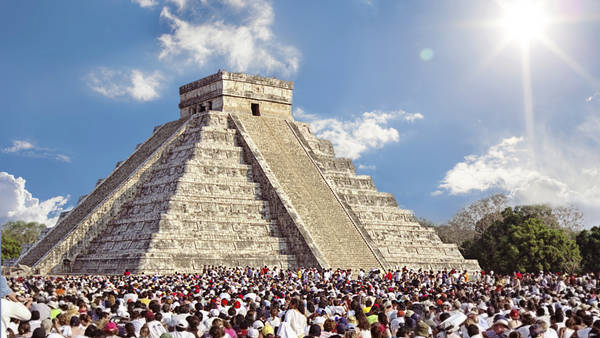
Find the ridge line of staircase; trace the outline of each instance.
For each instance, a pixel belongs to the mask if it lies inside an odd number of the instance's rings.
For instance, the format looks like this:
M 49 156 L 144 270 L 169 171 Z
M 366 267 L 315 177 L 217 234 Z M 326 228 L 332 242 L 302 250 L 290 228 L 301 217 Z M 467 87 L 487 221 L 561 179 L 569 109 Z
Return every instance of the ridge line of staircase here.
M 106 196 L 96 203 L 94 207 L 85 214 L 63 235 L 61 239 L 57 241 L 42 255 L 30 266 L 34 268 L 39 264 L 63 241 L 72 233 L 76 230 L 78 225 L 87 217 L 92 214 L 118 189 L 142 166 L 160 149 L 186 126 L 190 119 L 190 118 L 173 121 L 168 122 L 156 128 L 154 133 L 124 161 L 99 185 L 94 188 L 79 205 L 83 205 L 94 193 L 103 187 L 103 185 L 108 184 L 110 177 L 126 165 L 128 161 L 134 157 L 139 152 L 143 151 L 144 146 L 156 135 L 161 132 L 162 129 L 172 125 L 176 125 L 179 123 L 178 127 L 170 133 L 170 135 L 157 145 L 151 153 L 147 156 L 132 170 L 128 174 L 123 180 L 109 191 L 107 192 Z M 70 218 L 67 216 L 63 221 L 64 223 Z M 31 251 L 38 245 L 30 247 Z M 52 235 L 50 231 L 46 236 Z M 78 206 L 76 206 L 72 211 L 76 210 Z
M 310 154 L 310 153 L 305 145 L 302 141 L 289 121 L 285 120 L 286 124 L 290 129 L 292 133 L 299 143 L 316 169 L 319 174 L 326 184 L 329 189 L 348 217 L 353 225 L 359 233 L 361 237 L 374 256 L 381 268 L 386 268 L 388 265 L 383 256 L 373 242 L 369 235 L 356 222 L 334 189 L 330 185 L 322 171 L 317 164 Z
M 329 264 L 320 250 L 315 243 L 315 241 L 307 230 L 298 213 L 287 197 L 287 195 L 272 172 L 263 156 L 258 148 L 254 143 L 246 130 L 244 125 L 240 118 L 233 113 L 229 113 L 231 119 L 239 133 L 244 146 L 250 150 L 248 153 L 253 159 L 271 187 L 269 188 L 274 191 L 283 207 L 286 211 L 291 220 L 295 225 L 299 233 L 312 255 L 317 264 L 322 268 L 329 268 Z

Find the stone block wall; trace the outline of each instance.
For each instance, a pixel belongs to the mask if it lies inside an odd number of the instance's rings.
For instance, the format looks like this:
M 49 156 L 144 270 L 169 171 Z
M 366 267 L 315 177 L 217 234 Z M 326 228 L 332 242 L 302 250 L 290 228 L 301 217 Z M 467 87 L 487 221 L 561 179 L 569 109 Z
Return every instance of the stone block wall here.
M 260 183 L 255 181 L 252 167 L 247 161 L 248 156 L 239 144 L 235 129 L 229 128 L 227 115 L 216 111 L 192 115 L 186 127 L 162 153 L 161 158 L 148 171 L 148 176 L 143 178 L 133 198 L 123 204 L 118 214 L 104 226 L 103 231 L 95 236 L 87 251 L 77 257 L 73 265 L 72 273 L 120 273 L 126 269 L 134 273 L 198 272 L 204 265 L 251 266 L 275 265 L 284 268 L 297 267 L 297 258 L 288 238 L 273 215 Z
M 277 117 L 292 120 L 291 111 L 293 83 L 272 78 L 220 71 L 220 72 L 180 87 L 180 103 L 181 117 L 187 117 L 208 107 L 212 110 L 240 113 L 251 113 L 251 104 L 258 104 L 261 116 Z

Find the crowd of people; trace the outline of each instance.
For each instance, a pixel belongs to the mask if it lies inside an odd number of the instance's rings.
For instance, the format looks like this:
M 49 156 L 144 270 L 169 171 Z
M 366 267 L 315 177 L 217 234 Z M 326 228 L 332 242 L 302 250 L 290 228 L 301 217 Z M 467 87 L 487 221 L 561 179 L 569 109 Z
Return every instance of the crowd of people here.
M 528 274 L 497 275 L 492 272 L 440 271 L 414 271 L 406 268 L 395 271 L 360 271 L 301 269 L 206 267 L 195 274 L 98 276 L 40 276 L 1 278 L 0 289 L 2 304 L 2 337 L 45 338 L 114 338 L 118 337 L 153 338 L 372 338 L 406 337 L 465 338 L 581 338 L 594 337 L 600 334 L 600 311 L 598 305 L 599 275 L 568 275 L 543 272 Z

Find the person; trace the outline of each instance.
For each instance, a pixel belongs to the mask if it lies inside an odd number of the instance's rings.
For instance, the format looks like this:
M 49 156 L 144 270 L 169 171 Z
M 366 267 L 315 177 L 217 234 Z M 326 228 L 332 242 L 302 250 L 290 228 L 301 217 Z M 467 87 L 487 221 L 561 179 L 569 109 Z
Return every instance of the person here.
M 135 333 L 135 329 L 134 325 L 130 322 L 127 322 L 125 325 L 125 338 L 137 338 L 136 334 Z
M 149 310 L 146 315 L 146 324 L 150 332 L 150 338 L 159 338 L 161 334 L 167 332 L 165 328 L 162 324 L 156 317 L 161 315 L 160 314 L 156 314 L 156 315 L 150 310 Z
M 518 310 L 516 309 L 511 309 L 511 311 L 509 313 L 509 320 L 508 318 L 509 327 L 512 331 L 513 330 L 519 327 L 523 324 L 520 320 L 520 315 Z
M 505 336 L 505 333 L 507 336 L 510 331 L 509 325 L 507 320 L 503 318 L 498 318 L 500 319 L 495 320 L 491 328 L 482 334 L 484 338 L 499 338 Z
M 288 323 L 291 328 L 296 334 L 299 337 L 305 334 L 307 326 L 307 319 L 305 315 L 299 310 L 300 305 L 299 304 L 299 300 L 295 298 L 292 298 L 289 304 L 289 308 L 285 315 L 284 322 Z
M 120 338 L 118 335 L 118 327 L 116 323 L 111 321 L 107 323 L 104 330 L 106 333 L 105 338 Z
M 31 317 L 31 313 L 28 308 L 31 304 L 31 299 L 25 299 L 25 304 L 21 303 L 12 289 L 10 289 L 4 276 L 0 276 L 0 288 L 1 322 L 2 326 L 1 331 L 1 338 L 7 338 L 8 334 L 7 329 L 9 326 L 11 318 L 21 321 L 28 321 Z
M 321 331 L 321 326 L 318 324 L 312 324 L 309 329 L 307 338 L 308 337 L 311 338 L 319 338 L 321 335 L 322 329 Z
M 143 324 L 141 328 L 140 327 L 140 332 L 138 336 L 140 338 L 149 338 L 150 336 L 150 331 L 147 324 Z
M 31 333 L 29 322 L 23 321 L 19 323 L 18 327 L 18 331 L 17 338 L 28 338 L 32 335 L 32 331 Z
M 370 325 L 366 316 L 362 311 L 357 311 L 356 314 L 357 330 L 359 338 L 371 338 Z
M 570 318 L 566 320 L 565 325 L 565 326 L 560 329 L 558 335 L 559 333 L 559 338 L 571 338 L 576 329 L 575 325 L 576 323 L 574 318 Z
M 175 331 L 171 333 L 172 338 L 195 338 L 194 334 L 188 331 L 189 325 L 188 321 L 184 319 L 182 319 L 176 324 Z
M 79 317 L 77 316 L 72 316 L 69 321 L 69 325 L 71 329 L 71 336 L 74 338 L 83 336 L 85 331 L 85 328 L 81 326 L 81 322 Z
M 31 338 L 46 338 L 46 334 L 45 330 L 41 327 L 37 327 L 33 332 Z

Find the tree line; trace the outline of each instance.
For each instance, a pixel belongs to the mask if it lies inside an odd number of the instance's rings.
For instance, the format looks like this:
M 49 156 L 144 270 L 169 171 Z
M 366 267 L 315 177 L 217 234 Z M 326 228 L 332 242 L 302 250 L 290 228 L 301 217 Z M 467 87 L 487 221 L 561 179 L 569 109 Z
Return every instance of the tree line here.
M 482 269 L 495 271 L 500 273 L 548 271 L 557 272 L 600 272 L 600 227 L 595 226 L 587 230 L 583 230 L 583 215 L 577 208 L 570 206 L 553 207 L 548 205 L 536 205 L 508 206 L 508 197 L 504 194 L 496 194 L 474 202 L 460 210 L 445 224 L 437 226 L 431 222 L 421 218 L 418 220 L 422 225 L 433 227 L 443 242 L 456 244 L 465 258 L 477 259 Z

